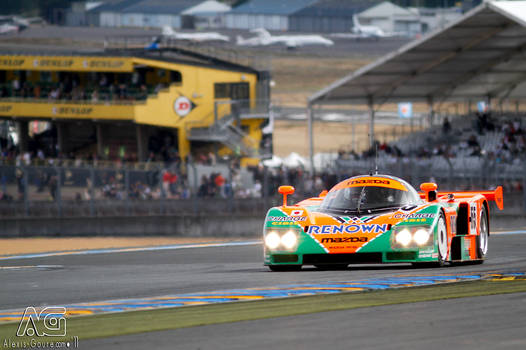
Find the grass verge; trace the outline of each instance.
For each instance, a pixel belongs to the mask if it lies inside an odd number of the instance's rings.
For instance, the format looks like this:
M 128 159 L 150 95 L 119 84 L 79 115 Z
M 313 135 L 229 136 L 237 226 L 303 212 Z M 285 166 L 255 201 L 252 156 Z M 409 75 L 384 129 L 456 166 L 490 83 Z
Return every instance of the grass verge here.
M 526 280 L 515 280 L 513 281 L 479 281 L 378 291 L 359 293 L 345 293 L 245 302 L 236 302 L 221 304 L 194 306 L 189 307 L 129 312 L 72 318 L 67 320 L 67 340 L 74 336 L 84 339 L 105 337 L 206 325 L 251 320 L 357 308 L 458 298 L 526 292 Z M 29 339 L 15 337 L 18 323 L 0 325 L 0 347 L 4 347 L 4 339 L 9 339 L 17 341 L 28 341 Z M 47 341 L 59 341 L 60 338 L 41 338 Z

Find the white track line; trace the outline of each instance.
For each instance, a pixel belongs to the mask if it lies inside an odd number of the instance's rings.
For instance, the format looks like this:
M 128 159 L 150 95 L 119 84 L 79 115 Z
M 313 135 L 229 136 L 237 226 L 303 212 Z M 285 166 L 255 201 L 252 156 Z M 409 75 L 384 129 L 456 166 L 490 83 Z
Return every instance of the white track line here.
M 244 241 L 242 242 L 210 243 L 190 244 L 171 245 L 150 247 L 120 248 L 101 249 L 91 250 L 68 251 L 40 253 L 8 256 L 0 256 L 0 261 L 4 260 L 25 259 L 49 257 L 58 256 L 104 254 L 112 253 L 135 252 L 151 251 L 172 250 L 198 248 L 221 247 L 246 246 L 253 245 L 258 245 L 262 243 L 261 241 Z

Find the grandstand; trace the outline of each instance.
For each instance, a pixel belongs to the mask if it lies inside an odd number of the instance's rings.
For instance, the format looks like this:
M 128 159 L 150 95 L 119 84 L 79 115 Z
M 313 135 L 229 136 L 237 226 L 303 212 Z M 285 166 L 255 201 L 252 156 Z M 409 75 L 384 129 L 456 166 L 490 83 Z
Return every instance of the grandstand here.
M 268 118 L 268 74 L 249 67 L 197 53 L 172 48 L 151 51 L 143 49 L 107 51 L 101 54 L 73 54 L 35 55 L 23 53 L 0 54 L 0 117 L 16 125 L 17 154 L 31 153 L 34 158 L 40 152 L 44 158 L 73 158 L 133 161 L 160 161 L 183 160 L 204 153 L 215 152 L 220 155 L 233 154 L 247 162 L 258 160 L 262 135 L 261 129 Z M 7 132 L 3 134 L 2 150 L 6 159 L 6 147 L 15 150 Z

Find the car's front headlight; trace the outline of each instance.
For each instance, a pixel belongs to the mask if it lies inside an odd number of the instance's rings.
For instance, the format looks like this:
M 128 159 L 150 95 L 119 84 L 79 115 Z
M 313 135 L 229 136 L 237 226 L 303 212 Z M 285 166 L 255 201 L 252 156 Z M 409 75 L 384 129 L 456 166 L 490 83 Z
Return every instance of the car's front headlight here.
M 413 240 L 418 246 L 422 246 L 428 243 L 430 236 L 430 232 L 428 229 L 420 228 L 418 229 L 417 229 L 413 235 Z
M 427 226 L 401 226 L 393 228 L 392 240 L 391 241 L 392 246 L 395 248 L 421 247 L 430 245 L 431 241 L 432 233 L 431 227 Z
M 409 246 L 412 240 L 412 235 L 410 231 L 406 228 L 405 228 L 399 232 L 398 231 L 395 235 L 395 242 L 405 247 Z
M 268 249 L 275 250 L 280 248 L 287 250 L 292 250 L 297 247 L 298 241 L 298 230 L 288 228 L 290 229 L 266 229 L 264 239 L 265 245 Z
M 268 248 L 272 249 L 276 249 L 280 244 L 281 243 L 281 239 L 279 235 L 275 232 L 269 232 L 265 237 L 265 244 Z

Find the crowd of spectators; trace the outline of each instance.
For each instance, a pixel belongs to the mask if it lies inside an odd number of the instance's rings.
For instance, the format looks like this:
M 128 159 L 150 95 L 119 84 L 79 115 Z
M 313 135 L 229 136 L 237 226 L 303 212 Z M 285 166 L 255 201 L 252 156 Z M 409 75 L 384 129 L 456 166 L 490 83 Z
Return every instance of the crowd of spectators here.
M 359 154 L 353 150 L 348 151 L 340 150 L 337 156 L 337 160 L 366 160 L 376 156 L 390 159 L 394 162 L 400 159 L 412 158 L 421 159 L 426 159 L 437 156 L 441 156 L 449 159 L 465 157 L 478 157 L 495 163 L 518 164 L 526 160 L 526 129 L 522 124 L 521 119 L 505 119 L 500 122 L 498 118 L 494 118 L 488 113 L 477 113 L 475 117 L 471 119 L 472 125 L 468 128 L 461 128 L 452 123 L 448 118 L 444 118 L 441 132 L 425 132 L 426 137 L 419 140 L 413 135 L 402 141 L 396 141 L 390 144 L 377 141 L 373 147 Z M 406 147 L 401 147 L 404 142 Z
M 116 79 L 110 74 L 99 74 L 99 80 L 89 80 L 85 85 L 81 84 L 79 76 L 73 73 L 61 73 L 64 75 L 59 82 L 49 82 L 43 81 L 33 82 L 16 78 L 9 82 L 0 83 L 0 98 L 32 98 L 37 99 L 60 100 L 103 102 L 118 101 L 122 102 L 146 100 L 149 94 L 157 93 L 168 85 L 162 83 L 158 83 L 153 85 L 149 85 L 137 79 L 134 75 L 124 74 L 120 78 Z
M 68 195 L 67 186 L 82 189 L 74 193 L 74 198 L 79 200 L 100 199 L 123 199 L 144 200 L 166 198 L 170 199 L 207 198 L 260 198 L 264 196 L 273 197 L 277 196 L 277 188 L 283 184 L 295 185 L 297 198 L 317 195 L 322 191 L 335 185 L 339 179 L 337 174 L 329 169 L 311 176 L 302 166 L 266 168 L 261 165 L 249 169 L 252 180 L 248 182 L 241 178 L 239 162 L 231 159 L 226 174 L 224 170 L 218 171 L 224 159 L 218 159 L 214 152 L 205 150 L 183 160 L 179 156 L 174 138 L 166 135 L 160 135 L 150 141 L 149 147 L 152 151 L 147 161 L 160 165 L 155 169 L 142 171 L 149 174 L 145 177 L 133 177 L 125 181 L 123 170 L 117 169 L 97 178 L 96 183 L 92 184 L 90 178 L 85 178 L 83 183 L 72 186 L 68 183 L 66 172 L 60 178 L 54 172 L 41 172 L 29 177 L 27 185 L 36 188 L 36 193 L 48 194 L 47 198 L 52 200 L 56 199 L 58 187 L 66 186 L 61 196 Z M 501 121 L 488 115 L 480 114 L 473 120 L 473 128 L 460 130 L 455 120 L 444 119 L 441 130 L 434 139 L 435 143 L 420 145 L 416 148 L 404 152 L 398 143 L 377 143 L 374 148 L 361 153 L 340 151 L 337 156 L 339 160 L 369 160 L 378 152 L 379 157 L 386 157 L 395 163 L 400 160 L 404 162 L 412 157 L 419 159 L 428 159 L 435 156 L 441 156 L 448 159 L 465 157 L 478 158 L 492 162 L 512 164 L 523 161 L 526 154 L 526 131 L 520 119 L 508 119 Z M 43 150 L 18 154 L 13 149 L 3 148 L 1 154 L 2 159 L 14 159 L 18 169 L 14 181 L 16 192 L 8 190 L 6 177 L 2 174 L 2 187 L 0 191 L 0 200 L 9 200 L 13 198 L 22 198 L 26 190 L 22 170 L 24 166 L 42 163 L 52 166 L 61 165 L 61 161 L 68 159 L 76 165 L 97 161 L 96 156 L 81 158 L 72 154 L 47 159 Z M 191 185 L 187 175 L 189 165 L 204 165 L 218 168 L 214 171 L 200 174 L 196 184 Z M 508 189 L 522 190 L 522 184 L 515 181 L 510 181 L 504 184 Z M 133 159 L 120 159 L 124 161 Z

